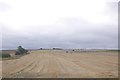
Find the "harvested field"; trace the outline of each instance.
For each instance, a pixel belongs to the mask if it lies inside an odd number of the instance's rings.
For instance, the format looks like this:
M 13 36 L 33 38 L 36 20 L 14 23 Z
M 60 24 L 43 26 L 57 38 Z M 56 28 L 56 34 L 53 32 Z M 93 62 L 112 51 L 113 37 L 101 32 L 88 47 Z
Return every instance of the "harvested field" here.
M 66 51 L 60 50 L 38 50 L 34 51 L 31 51 L 30 54 L 24 56 L 19 59 L 9 60 L 7 60 L 3 61 L 2 66 L 3 66 L 2 68 L 3 72 L 2 73 L 3 77 L 22 78 L 117 78 L 118 76 L 118 53 L 116 52 L 108 52 L 110 51 L 104 52 L 106 51 L 98 52 L 70 52 L 66 53 Z

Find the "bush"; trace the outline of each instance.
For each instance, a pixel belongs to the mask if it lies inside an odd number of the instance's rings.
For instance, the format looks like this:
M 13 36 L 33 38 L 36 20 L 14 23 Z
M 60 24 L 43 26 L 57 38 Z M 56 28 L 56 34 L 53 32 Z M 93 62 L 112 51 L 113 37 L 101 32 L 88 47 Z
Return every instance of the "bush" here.
M 8 58 L 12 56 L 9 54 L 0 54 L 2 57 L 3 58 Z

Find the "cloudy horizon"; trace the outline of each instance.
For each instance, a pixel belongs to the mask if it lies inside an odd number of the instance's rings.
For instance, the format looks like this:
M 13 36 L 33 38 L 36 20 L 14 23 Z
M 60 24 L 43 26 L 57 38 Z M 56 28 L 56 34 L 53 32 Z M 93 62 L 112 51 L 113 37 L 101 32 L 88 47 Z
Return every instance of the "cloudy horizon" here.
M 1 0 L 0 3 L 0 23 L 2 34 L 2 49 L 15 49 L 20 45 L 28 49 L 50 48 L 56 47 L 61 48 L 118 48 L 118 0 Z

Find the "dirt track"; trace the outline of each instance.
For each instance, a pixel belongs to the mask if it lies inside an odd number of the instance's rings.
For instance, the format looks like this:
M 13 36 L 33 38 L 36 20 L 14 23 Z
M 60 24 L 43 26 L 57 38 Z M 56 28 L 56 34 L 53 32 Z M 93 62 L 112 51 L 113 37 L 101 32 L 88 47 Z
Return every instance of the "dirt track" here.
M 93 53 L 89 52 L 79 53 L 66 53 L 63 51 L 47 51 L 41 50 L 43 51 L 30 51 L 32 52 L 28 55 L 24 56 L 19 59 L 11 60 L 7 60 L 3 61 L 2 65 L 3 69 L 3 77 L 12 77 L 18 78 L 16 77 L 23 78 L 59 78 L 64 78 L 68 77 L 73 78 L 89 78 L 106 77 L 118 77 L 118 55 L 117 53 L 101 52 Z

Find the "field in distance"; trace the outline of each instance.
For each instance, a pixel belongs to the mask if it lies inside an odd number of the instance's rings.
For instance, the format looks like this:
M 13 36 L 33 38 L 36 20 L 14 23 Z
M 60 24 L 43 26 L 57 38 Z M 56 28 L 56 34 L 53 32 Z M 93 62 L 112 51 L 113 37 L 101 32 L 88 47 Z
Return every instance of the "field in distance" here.
M 2 63 L 2 74 L 3 78 L 40 78 L 117 78 L 118 76 L 118 52 L 116 51 L 68 51 L 66 54 L 66 50 L 33 50 L 35 51 L 30 51 L 30 54 L 23 56 L 17 59 L 3 60 Z

